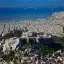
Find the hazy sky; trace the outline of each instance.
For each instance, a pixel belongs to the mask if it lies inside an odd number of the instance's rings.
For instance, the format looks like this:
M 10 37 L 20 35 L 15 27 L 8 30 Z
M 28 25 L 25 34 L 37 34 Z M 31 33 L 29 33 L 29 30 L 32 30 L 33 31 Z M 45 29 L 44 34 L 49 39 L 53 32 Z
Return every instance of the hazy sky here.
M 0 7 L 33 7 L 46 6 L 64 6 L 64 0 L 0 0 Z

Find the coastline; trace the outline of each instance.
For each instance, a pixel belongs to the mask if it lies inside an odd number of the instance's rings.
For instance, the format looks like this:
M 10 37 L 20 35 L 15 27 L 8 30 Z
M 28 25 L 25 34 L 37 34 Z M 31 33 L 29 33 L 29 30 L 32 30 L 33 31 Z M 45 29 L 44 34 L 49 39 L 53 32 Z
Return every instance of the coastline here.
M 59 12 L 61 13 L 55 13 L 50 17 L 47 19 L 41 19 L 30 21 L 26 20 L 22 22 L 22 21 L 17 22 L 13 22 L 5 23 L 0 24 L 0 39 L 1 45 L 0 45 L 2 49 L 1 52 L 0 58 L 3 60 L 1 61 L 0 62 L 4 61 L 2 62 L 5 63 L 14 63 L 14 59 L 16 62 L 20 62 L 18 64 L 22 63 L 23 62 L 25 62 L 27 64 L 26 62 L 28 62 L 30 64 L 37 61 L 34 60 L 33 62 L 32 59 L 34 57 L 38 59 L 38 61 L 43 62 L 45 62 L 45 64 L 49 62 L 50 62 L 51 58 L 53 63 L 54 58 L 56 60 L 58 59 L 59 61 L 58 57 L 63 60 L 60 61 L 63 62 L 64 60 L 64 59 L 61 58 L 64 58 L 64 12 Z M 46 61 L 43 60 L 46 59 L 50 59 Z M 12 58 L 12 62 L 11 60 Z M 58 55 L 59 54 L 61 55 Z M 50 55 L 52 56 L 49 56 Z M 21 60 L 21 63 L 20 61 Z
M 63 23 L 64 17 L 64 12 L 59 12 L 57 13 L 58 12 L 54 13 L 53 12 L 52 16 L 48 17 L 47 19 L 43 19 L 31 20 L 23 20 L 25 21 L 18 20 L 18 22 L 15 21 L 15 20 L 12 22 L 5 23 L 7 22 L 3 23 L 1 23 L 0 25 L 3 24 L 2 25 L 6 24 L 4 25 L 8 25 L 6 28 L 10 28 L 11 27 L 7 27 L 10 25 L 11 26 L 12 25 L 14 27 L 18 28 L 20 25 L 20 29 L 22 25 L 24 28 L 26 26 L 27 27 L 29 31 L 35 31 L 36 30 L 36 32 L 42 32 L 47 33 L 52 35 L 56 35 L 57 33 L 58 36 L 62 36 L 63 34 L 63 29 L 64 21 Z M 33 28 L 33 30 L 30 29 Z M 34 29 L 35 26 L 35 30 Z M 13 27 L 12 29 L 14 29 Z M 16 26 L 17 24 L 17 27 Z M 30 27 L 32 28 L 29 28 Z M 8 29 L 6 29 L 6 30 L 7 30 Z M 4 31 L 5 31 L 5 30 L 4 29 Z

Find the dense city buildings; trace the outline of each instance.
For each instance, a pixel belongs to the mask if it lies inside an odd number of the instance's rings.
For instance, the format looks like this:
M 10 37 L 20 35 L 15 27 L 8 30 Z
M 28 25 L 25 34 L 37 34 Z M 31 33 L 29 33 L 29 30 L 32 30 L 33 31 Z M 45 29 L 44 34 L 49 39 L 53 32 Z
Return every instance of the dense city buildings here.
M 23 21 L 19 22 L 5 23 L 0 24 L 0 64 L 64 64 L 64 43 L 63 45 L 64 39 L 63 41 L 64 35 L 64 12 L 59 12 L 61 13 L 55 13 L 50 17 L 47 19 L 41 19 L 33 21 Z M 58 41 L 59 40 L 61 41 Z

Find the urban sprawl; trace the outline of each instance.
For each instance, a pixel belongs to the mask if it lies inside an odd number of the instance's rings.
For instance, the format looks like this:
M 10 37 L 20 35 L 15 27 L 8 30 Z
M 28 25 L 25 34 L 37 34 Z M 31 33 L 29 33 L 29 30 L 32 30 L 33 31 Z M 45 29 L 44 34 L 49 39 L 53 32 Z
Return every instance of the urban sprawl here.
M 5 23 L 1 23 L 0 26 L 0 64 L 64 64 L 64 42 L 63 44 L 64 40 L 64 12 L 57 12 L 53 14 L 51 15 L 53 16 L 51 16 L 46 19 L 41 19 L 30 21 L 21 21 L 17 22 Z

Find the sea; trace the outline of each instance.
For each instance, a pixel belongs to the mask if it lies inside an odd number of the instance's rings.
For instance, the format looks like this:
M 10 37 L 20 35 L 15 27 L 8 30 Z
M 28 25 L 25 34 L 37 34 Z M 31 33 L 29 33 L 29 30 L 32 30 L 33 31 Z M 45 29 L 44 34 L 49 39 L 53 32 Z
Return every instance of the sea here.
M 9 22 L 16 21 L 14 22 L 18 21 L 17 22 L 20 20 L 35 20 L 40 19 L 47 18 L 52 15 L 52 14 L 56 12 L 60 12 L 64 11 L 64 7 L 43 7 L 39 8 L 25 7 L 16 7 L 18 8 L 14 7 L 10 8 L 12 7 L 8 8 L 0 8 L 0 22 Z

